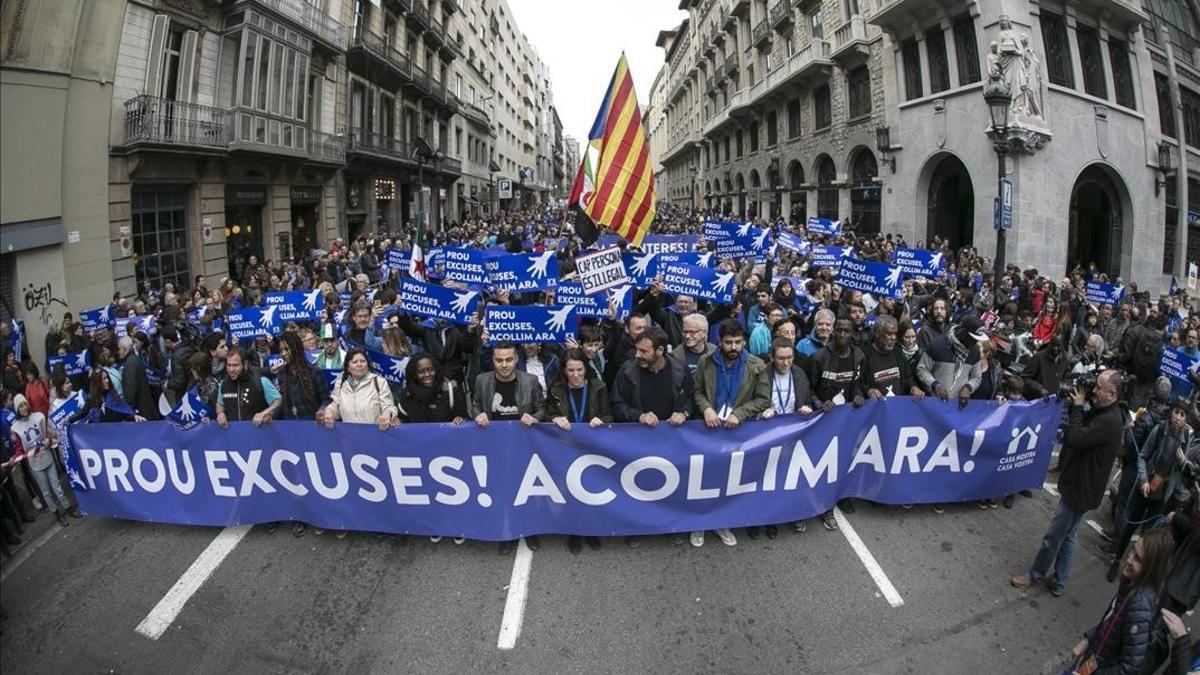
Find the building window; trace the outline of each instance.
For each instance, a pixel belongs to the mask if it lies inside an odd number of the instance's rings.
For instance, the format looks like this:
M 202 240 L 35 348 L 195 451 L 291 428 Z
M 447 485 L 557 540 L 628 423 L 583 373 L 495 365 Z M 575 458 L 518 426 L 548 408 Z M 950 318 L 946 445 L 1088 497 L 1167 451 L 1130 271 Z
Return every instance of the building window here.
M 836 172 L 832 160 L 826 155 L 818 166 L 817 173 L 818 195 L 817 216 L 821 218 L 838 219 L 839 209 L 839 188 L 834 184 L 836 180 Z
M 245 29 L 236 34 L 242 43 L 242 57 L 239 63 L 237 77 L 241 106 L 231 112 L 234 140 L 300 150 L 307 149 L 308 111 L 309 57 L 307 53 L 293 48 L 281 41 L 259 34 L 253 30 Z
M 814 116 L 814 129 L 818 130 L 830 127 L 832 123 L 832 117 L 830 88 L 828 84 L 823 84 L 815 89 L 813 94 Z
M 948 59 L 944 34 L 939 27 L 926 31 L 925 36 L 926 55 L 929 63 L 930 77 L 930 93 L 936 93 L 950 88 L 950 82 L 948 64 Z
M 847 84 L 849 112 L 849 118 L 853 120 L 870 115 L 872 105 L 871 97 L 870 73 L 867 66 L 863 65 L 853 69 L 847 74 Z
M 163 288 L 164 283 L 171 282 L 177 290 L 189 288 L 192 281 L 189 271 L 186 219 L 186 195 L 182 189 L 135 189 L 131 196 L 131 229 L 135 259 L 135 275 L 139 288 L 144 281 L 149 281 L 156 288 Z
M 724 139 L 724 148 L 725 162 L 727 163 L 732 160 L 731 151 L 731 144 L 730 137 L 726 136 Z
M 1076 34 L 1080 55 L 1084 89 L 1087 94 L 1101 98 L 1107 98 L 1107 90 L 1101 48 L 1098 34 L 1094 28 L 1077 25 Z
M 1171 93 L 1167 77 L 1155 72 L 1155 85 L 1160 121 L 1160 130 L 1163 135 L 1172 138 L 1177 138 L 1176 132 L 1174 108 L 1171 103 Z
M 778 142 L 778 116 L 775 111 L 771 111 L 766 115 L 767 133 L 767 143 L 768 147 L 775 146 Z
M 788 129 L 788 138 L 793 139 L 800 138 L 802 131 L 802 124 L 801 103 L 798 98 L 789 101 L 787 107 Z
M 1194 147 L 1200 147 L 1200 95 L 1187 88 L 1179 87 L 1183 115 L 1184 133 L 1187 145 Z
M 1114 93 L 1117 104 L 1132 109 L 1137 108 L 1127 43 L 1123 41 L 1110 36 L 1108 43 L 1109 53 L 1113 76 L 1114 86 Z
M 981 80 L 980 65 L 975 32 L 974 22 L 971 16 L 967 15 L 956 20 L 953 25 L 953 29 L 959 84 L 961 86 Z
M 909 39 L 902 43 L 902 54 L 904 73 L 906 100 L 912 100 L 923 96 L 919 46 L 915 39 Z
M 749 132 L 749 138 L 750 152 L 758 152 L 760 134 L 759 123 L 755 120 L 751 125 Z
M 811 36 L 814 41 L 817 40 L 823 39 L 823 24 L 821 10 L 817 10 L 808 16 L 808 22 L 811 29 Z
M 1050 83 L 1070 88 L 1074 87 L 1073 75 L 1066 24 L 1062 16 L 1042 10 L 1040 17 L 1041 29 L 1045 48 L 1047 75 Z
M 736 155 L 739 159 L 743 156 L 744 152 L 743 133 L 741 129 L 736 132 Z

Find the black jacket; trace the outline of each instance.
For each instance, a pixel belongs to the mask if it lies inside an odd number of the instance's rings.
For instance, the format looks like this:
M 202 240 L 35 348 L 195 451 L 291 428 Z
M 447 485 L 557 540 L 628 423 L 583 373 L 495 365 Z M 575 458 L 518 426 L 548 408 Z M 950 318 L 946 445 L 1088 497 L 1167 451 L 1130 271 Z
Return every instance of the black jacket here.
M 603 382 L 597 378 L 593 377 L 588 379 L 587 386 L 587 403 L 586 419 L 581 423 L 587 423 L 594 418 L 598 418 L 607 423 L 612 422 L 613 418 L 608 391 Z M 547 420 L 552 420 L 557 417 L 565 417 L 574 423 L 571 406 L 565 386 L 561 381 L 554 381 L 549 388 L 549 394 L 546 399 L 545 414 Z
M 848 404 L 857 396 L 866 397 L 864 383 L 866 358 L 861 349 L 851 346 L 851 354 L 848 358 L 852 359 L 853 375 L 849 382 L 837 382 L 824 376 L 835 372 L 836 362 L 840 357 L 835 356 L 830 346 L 816 352 L 811 359 L 809 376 L 815 402 L 820 403 L 834 399 L 840 391 Z
M 1069 406 L 1069 413 L 1060 456 L 1061 472 L 1058 487 L 1063 499 L 1076 512 L 1086 512 L 1100 505 L 1113 463 L 1121 449 L 1123 438 L 1124 418 L 1121 406 L 1114 403 L 1106 408 L 1089 410 L 1086 414 L 1081 406 Z M 1041 433 L 1053 433 L 1044 429 Z
M 611 395 L 611 403 L 615 421 L 620 422 L 638 422 L 645 411 L 641 405 L 639 367 L 636 359 L 628 359 L 617 373 Z M 666 359 L 666 366 L 671 372 L 674 403 L 672 411 L 682 413 L 686 417 L 692 417 L 694 410 L 694 387 L 693 378 L 689 376 L 685 365 L 673 357 L 668 355 Z
M 1150 626 L 1157 612 L 1153 589 L 1143 587 L 1133 592 L 1126 598 L 1119 594 L 1113 599 L 1105 619 L 1086 634 L 1090 647 L 1096 655 L 1098 668 L 1095 675 L 1122 675 L 1139 673 L 1145 660 L 1150 641 Z M 1111 627 L 1105 640 L 1103 633 L 1104 624 L 1111 621 Z
M 448 423 L 458 416 L 465 419 L 469 417 L 468 398 L 461 383 L 457 382 L 440 390 L 430 402 L 420 401 L 415 395 L 411 387 L 406 384 L 398 401 L 401 414 L 406 421 L 412 423 Z
M 135 352 L 131 351 L 125 360 L 122 370 L 122 392 L 124 400 L 140 415 L 148 420 L 162 419 L 158 409 L 157 397 L 148 380 L 141 357 Z
M 278 377 L 278 388 L 282 399 L 278 419 L 289 420 L 314 420 L 317 410 L 324 409 L 331 401 L 330 391 L 325 378 L 321 371 L 306 361 L 307 373 L 313 393 L 313 400 L 309 401 L 304 396 L 301 383 L 287 367 L 280 371 Z
M 189 345 L 180 343 L 175 349 L 171 356 L 171 373 L 168 383 L 168 387 L 175 395 L 177 400 L 181 399 L 193 384 L 191 371 L 189 364 L 191 357 L 197 353 L 196 349 Z

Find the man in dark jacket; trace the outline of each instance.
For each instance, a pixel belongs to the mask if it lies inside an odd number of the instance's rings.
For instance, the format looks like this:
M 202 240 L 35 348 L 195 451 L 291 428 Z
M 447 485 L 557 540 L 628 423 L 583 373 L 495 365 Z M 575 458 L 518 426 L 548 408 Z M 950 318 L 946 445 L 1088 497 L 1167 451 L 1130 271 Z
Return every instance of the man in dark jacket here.
M 122 395 L 126 402 L 141 416 L 147 420 L 157 420 L 161 418 L 157 403 L 157 399 L 145 371 L 145 365 L 134 346 L 134 340 L 127 335 L 118 339 L 118 355 L 123 364 L 122 371 Z
M 861 406 L 864 399 L 863 385 L 865 357 L 861 349 L 853 345 L 853 326 L 850 318 L 838 318 L 835 324 L 831 344 L 816 353 L 811 362 L 809 375 L 816 405 L 824 411 L 829 412 L 837 405 L 850 402 L 856 407 Z
M 471 403 L 470 412 L 479 428 L 487 428 L 491 420 L 505 420 L 520 421 L 522 426 L 530 427 L 544 418 L 544 392 L 536 376 L 517 370 L 518 350 L 513 342 L 501 341 L 492 348 L 493 371 L 477 375 Z
M 173 327 L 167 327 L 162 330 L 162 337 L 170 355 L 170 373 L 167 388 L 174 396 L 173 402 L 177 402 L 181 400 L 193 383 L 189 365 L 192 355 L 197 353 L 195 348 L 183 341 L 177 329 Z
M 1024 589 L 1045 581 L 1056 598 L 1065 593 L 1076 542 L 1077 529 L 1087 511 L 1100 505 L 1112 465 L 1122 445 L 1123 431 L 1126 424 L 1122 407 L 1118 403 L 1120 392 L 1120 375 L 1112 369 L 1100 374 L 1092 396 L 1092 409 L 1085 413 L 1083 409 L 1084 393 L 1077 389 L 1069 397 L 1069 415 L 1059 461 L 1061 471 L 1058 486 L 1061 496 L 1058 508 L 1043 539 L 1035 560 L 1027 575 L 1013 577 L 1009 582 L 1016 588 Z M 1055 575 L 1047 576 L 1052 566 Z
M 904 355 L 896 349 L 898 330 L 898 322 L 892 316 L 879 316 L 872 329 L 873 340 L 863 350 L 866 359 L 863 387 L 869 397 L 881 400 L 890 396 L 903 396 L 910 395 L 916 400 L 923 398 L 924 392 L 919 385 Z
M 685 366 L 667 353 L 668 339 L 664 330 L 659 327 L 651 327 L 640 333 L 635 344 L 635 356 L 622 366 L 615 379 L 611 397 L 614 419 L 619 422 L 638 422 L 653 427 L 666 420 L 671 426 L 679 426 L 691 415 L 694 408 L 694 386 Z

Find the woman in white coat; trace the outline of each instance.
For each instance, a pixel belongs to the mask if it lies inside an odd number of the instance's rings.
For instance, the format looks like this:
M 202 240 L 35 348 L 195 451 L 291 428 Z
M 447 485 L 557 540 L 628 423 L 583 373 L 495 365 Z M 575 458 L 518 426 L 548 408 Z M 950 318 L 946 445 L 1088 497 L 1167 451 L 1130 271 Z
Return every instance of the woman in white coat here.
M 399 418 L 389 384 L 383 377 L 370 371 L 370 364 L 365 352 L 360 348 L 351 348 L 345 357 L 342 373 L 334 383 L 330 404 L 325 408 L 322 419 L 325 426 L 331 430 L 337 420 L 353 423 L 377 424 L 381 431 L 399 425 Z

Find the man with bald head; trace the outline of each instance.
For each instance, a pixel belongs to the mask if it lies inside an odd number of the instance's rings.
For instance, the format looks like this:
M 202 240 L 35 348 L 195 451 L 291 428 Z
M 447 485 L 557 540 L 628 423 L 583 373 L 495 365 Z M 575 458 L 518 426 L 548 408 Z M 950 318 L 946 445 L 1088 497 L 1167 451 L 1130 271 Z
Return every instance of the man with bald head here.
M 1114 370 L 1102 371 L 1091 394 L 1091 409 L 1084 412 L 1085 393 L 1077 388 L 1068 397 L 1068 419 L 1059 460 L 1061 472 L 1058 484 L 1060 502 L 1027 575 L 1014 577 L 1009 581 L 1013 587 L 1024 589 L 1045 582 L 1054 596 L 1059 597 L 1065 593 L 1076 542 L 1077 530 L 1086 513 L 1100 505 L 1112 466 L 1122 446 L 1126 414 L 1119 402 L 1122 386 L 1120 374 Z M 1054 433 L 1054 429 L 1042 429 L 1039 433 Z M 1055 574 L 1049 575 L 1052 566 Z

